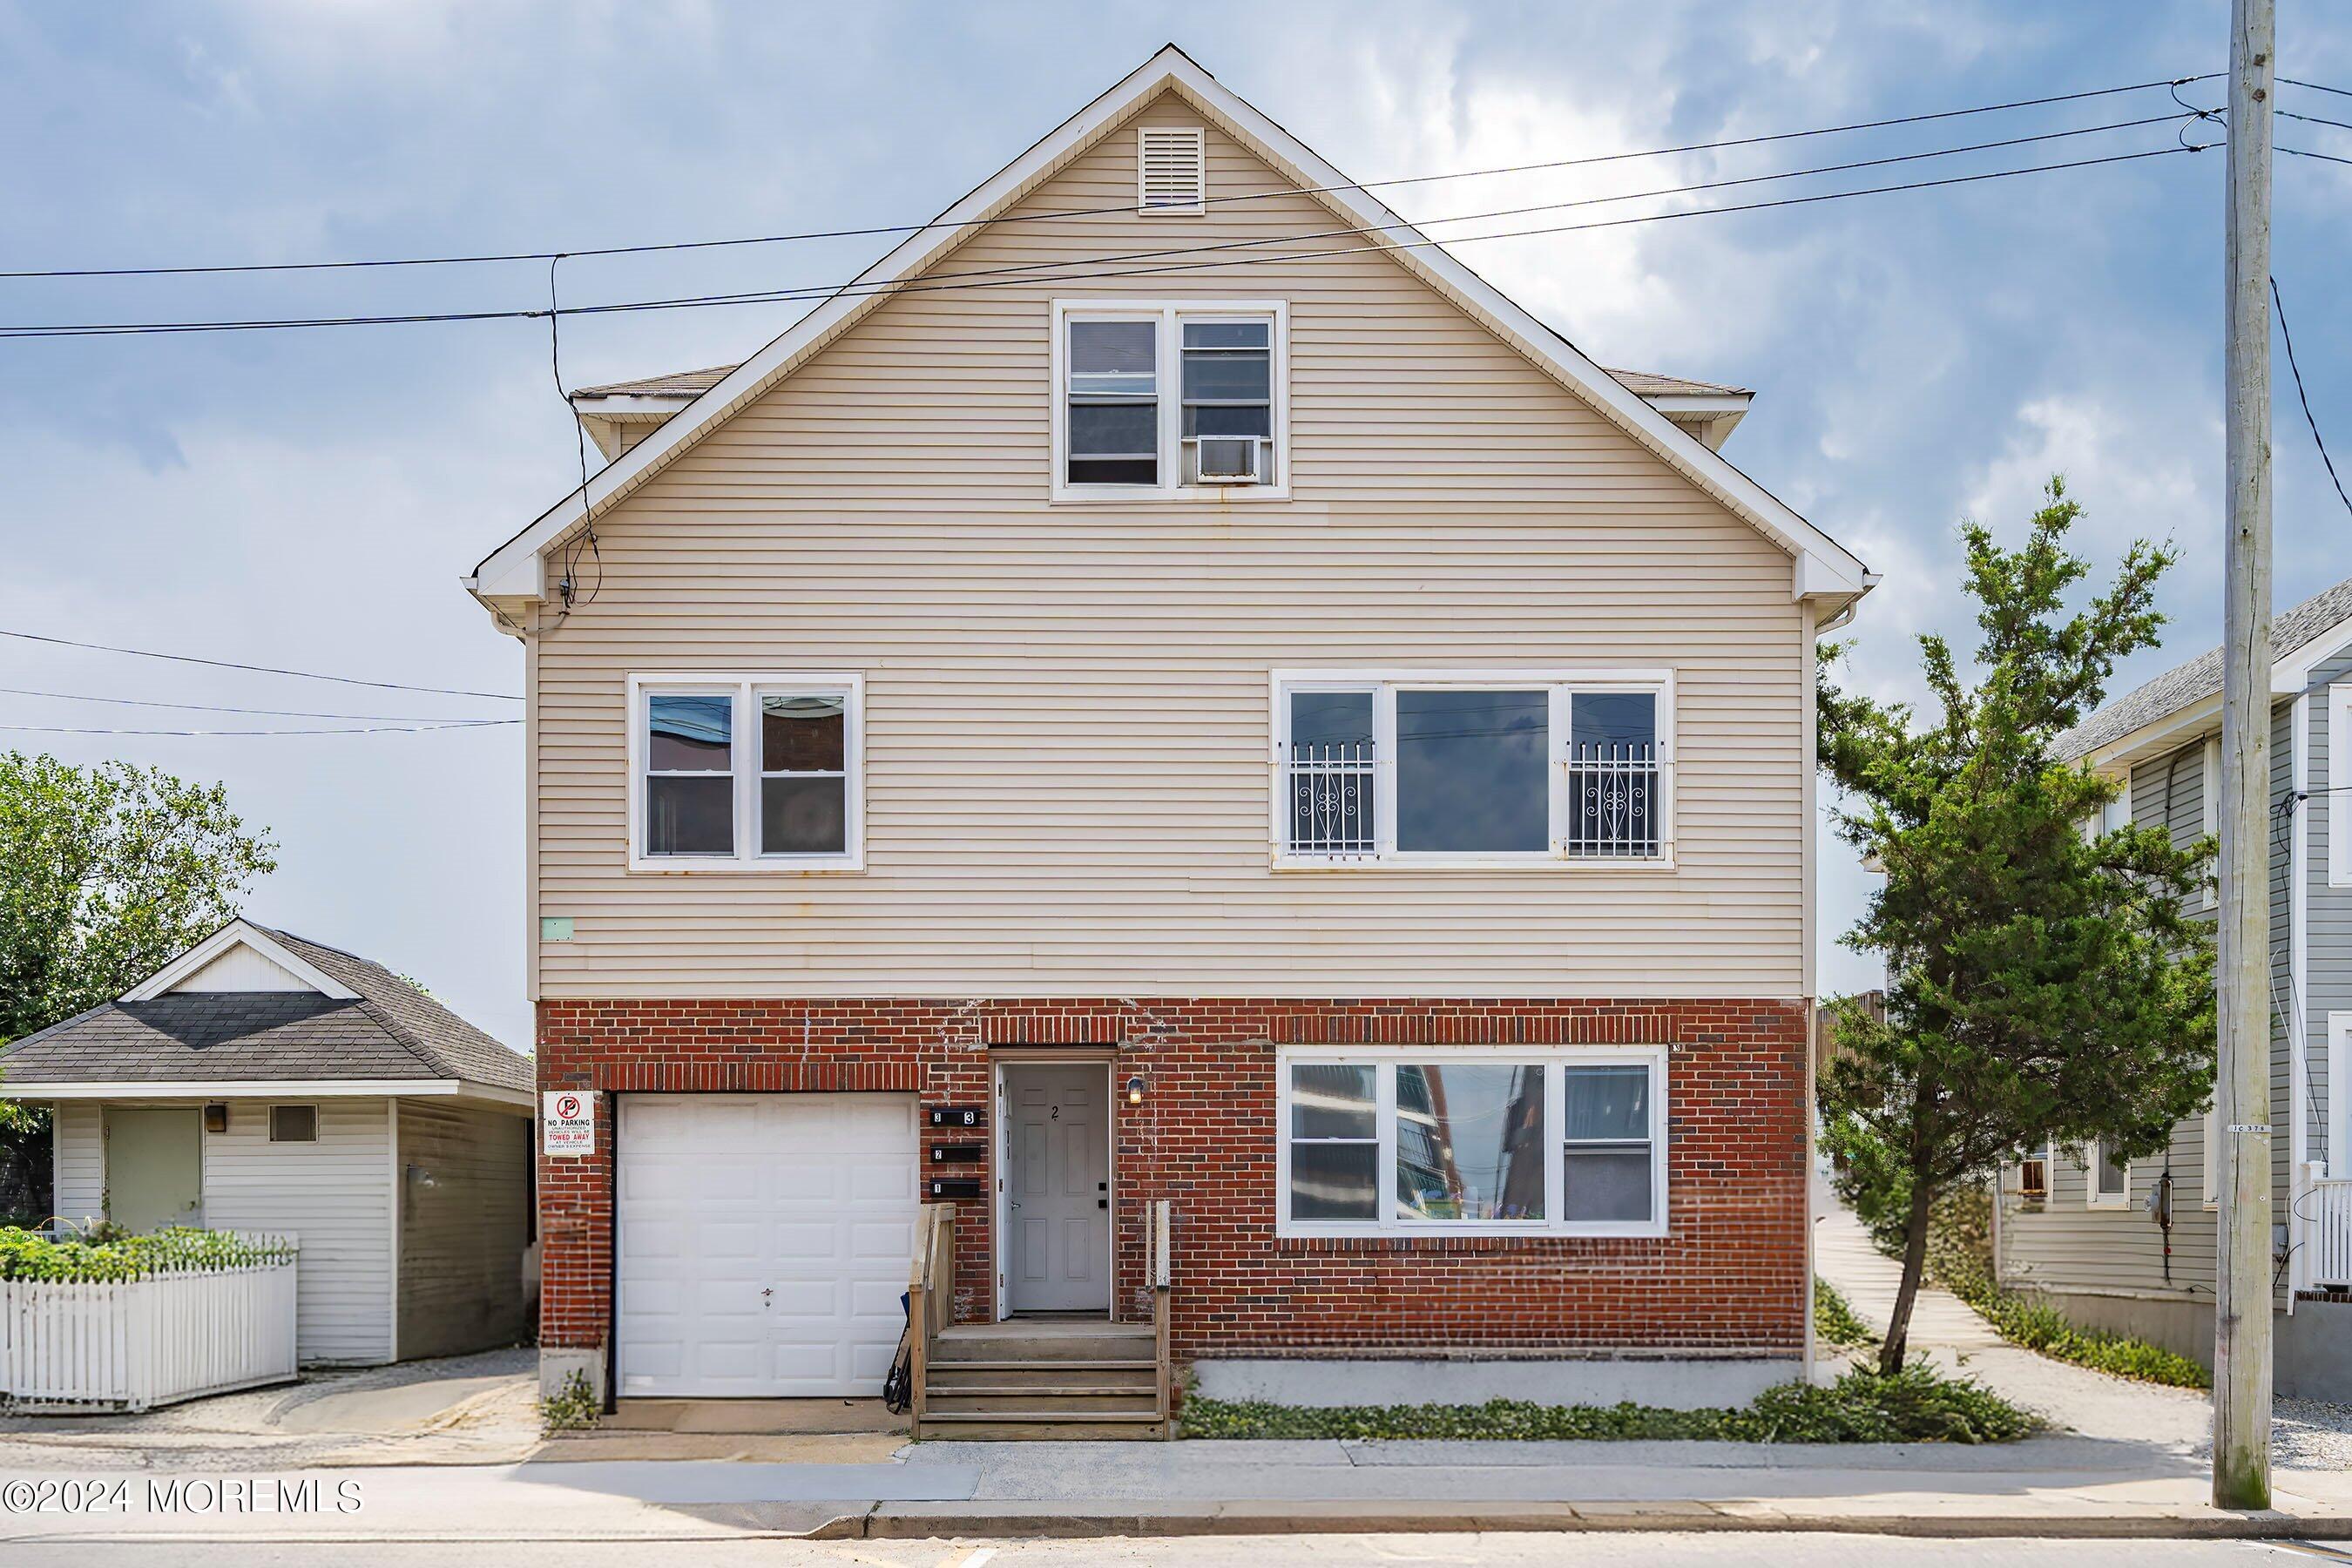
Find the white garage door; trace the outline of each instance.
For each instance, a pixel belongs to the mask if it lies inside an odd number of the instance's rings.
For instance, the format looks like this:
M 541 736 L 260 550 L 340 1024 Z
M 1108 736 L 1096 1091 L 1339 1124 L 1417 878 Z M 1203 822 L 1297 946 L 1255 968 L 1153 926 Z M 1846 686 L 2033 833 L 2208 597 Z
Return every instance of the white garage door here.
M 617 1358 L 622 1395 L 878 1396 L 904 1323 L 901 1307 L 919 1200 L 916 1100 L 911 1094 L 625 1095 L 618 1121 Z

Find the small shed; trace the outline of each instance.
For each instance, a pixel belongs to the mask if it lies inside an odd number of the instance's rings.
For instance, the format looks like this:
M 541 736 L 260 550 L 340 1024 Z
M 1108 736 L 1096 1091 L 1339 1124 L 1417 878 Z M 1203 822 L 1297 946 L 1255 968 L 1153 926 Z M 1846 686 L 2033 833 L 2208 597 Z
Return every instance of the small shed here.
M 304 1364 L 365 1364 L 488 1349 L 526 1339 L 536 1296 L 530 1152 L 533 1065 L 378 963 L 240 919 L 116 999 L 0 1049 L 0 1096 L 48 1106 L 54 1113 L 54 1211 L 72 1226 L 109 1220 L 136 1233 L 183 1225 L 299 1237 L 298 1355 Z

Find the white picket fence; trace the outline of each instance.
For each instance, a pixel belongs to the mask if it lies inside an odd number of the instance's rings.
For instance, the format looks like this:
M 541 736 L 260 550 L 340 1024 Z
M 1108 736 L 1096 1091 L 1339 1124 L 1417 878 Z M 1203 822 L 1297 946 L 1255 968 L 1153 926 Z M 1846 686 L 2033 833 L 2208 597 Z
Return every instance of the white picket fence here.
M 142 1410 L 190 1398 L 292 1379 L 296 1376 L 296 1261 L 290 1255 L 281 1259 L 224 1268 L 176 1268 L 119 1283 L 0 1279 L 0 1395 L 17 1410 Z

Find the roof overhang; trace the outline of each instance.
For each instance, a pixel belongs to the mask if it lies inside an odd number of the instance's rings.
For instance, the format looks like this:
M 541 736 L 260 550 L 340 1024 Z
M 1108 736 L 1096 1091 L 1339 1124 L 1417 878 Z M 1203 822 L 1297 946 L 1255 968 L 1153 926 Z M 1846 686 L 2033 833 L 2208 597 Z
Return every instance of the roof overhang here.
M 2352 646 L 2352 621 L 2340 621 L 2321 632 L 2298 647 L 2273 659 L 2270 688 L 2273 695 L 2290 695 L 2304 692 L 2316 669 Z
M 527 1108 L 534 1104 L 531 1091 L 476 1083 L 456 1079 L 230 1080 L 224 1081 L 113 1079 L 65 1082 L 6 1082 L 8 1099 L 33 1102 L 101 1100 L 274 1100 L 400 1097 L 456 1097 Z
M 238 918 L 225 926 L 118 998 L 123 1002 L 147 1001 L 167 994 L 178 984 L 234 946 L 249 946 L 323 995 L 339 1000 L 357 1000 L 358 994 L 331 977 L 252 923 Z

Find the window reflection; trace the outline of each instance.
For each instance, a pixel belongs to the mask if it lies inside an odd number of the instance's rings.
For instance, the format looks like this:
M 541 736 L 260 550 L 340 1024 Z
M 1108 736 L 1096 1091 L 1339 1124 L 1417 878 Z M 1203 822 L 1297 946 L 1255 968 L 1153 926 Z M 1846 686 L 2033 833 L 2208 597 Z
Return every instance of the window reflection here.
M 1544 1069 L 1538 1065 L 1487 1064 L 1401 1066 L 1396 1069 L 1397 1135 L 1395 1181 L 1399 1215 L 1408 1219 L 1493 1221 L 1541 1220 L 1544 1216 Z

